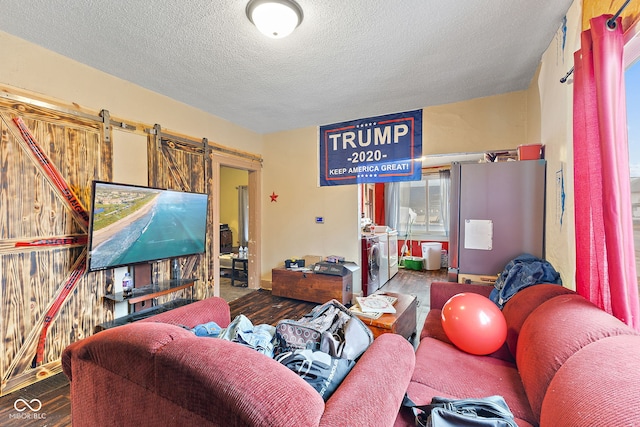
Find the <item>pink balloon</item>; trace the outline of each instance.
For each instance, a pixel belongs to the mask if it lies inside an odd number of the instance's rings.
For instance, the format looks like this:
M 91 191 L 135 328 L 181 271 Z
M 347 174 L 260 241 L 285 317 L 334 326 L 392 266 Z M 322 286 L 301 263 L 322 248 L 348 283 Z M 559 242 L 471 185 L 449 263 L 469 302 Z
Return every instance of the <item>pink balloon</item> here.
M 486 355 L 499 349 L 503 344 L 506 338 L 507 328 L 505 319 L 500 309 L 489 298 L 473 293 L 460 293 L 450 298 L 443 307 L 441 317 L 443 328 L 447 336 L 455 346 L 466 352 L 477 355 Z

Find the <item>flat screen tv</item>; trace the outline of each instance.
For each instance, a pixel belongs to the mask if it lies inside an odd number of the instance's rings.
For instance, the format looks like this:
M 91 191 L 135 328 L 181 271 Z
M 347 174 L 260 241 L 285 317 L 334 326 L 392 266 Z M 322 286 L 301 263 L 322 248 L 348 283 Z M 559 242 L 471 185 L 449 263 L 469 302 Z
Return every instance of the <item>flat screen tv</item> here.
M 89 229 L 88 271 L 96 271 L 128 265 L 204 253 L 205 248 L 208 199 L 207 194 L 158 189 L 140 186 L 94 181 L 92 188 L 92 205 Z

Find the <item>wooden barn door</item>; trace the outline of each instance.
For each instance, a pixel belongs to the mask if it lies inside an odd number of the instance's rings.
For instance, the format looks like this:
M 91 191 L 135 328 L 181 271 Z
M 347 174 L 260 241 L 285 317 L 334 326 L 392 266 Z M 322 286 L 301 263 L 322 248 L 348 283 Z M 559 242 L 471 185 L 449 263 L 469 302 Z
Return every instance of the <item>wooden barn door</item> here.
M 213 187 L 209 181 L 211 174 L 211 165 L 207 140 L 198 142 L 162 133 L 160 126 L 156 125 L 154 134 L 150 135 L 148 146 L 148 154 L 149 186 L 190 192 L 209 193 L 207 225 L 207 250 L 205 254 L 178 258 L 181 278 L 194 278 L 198 280 L 194 288 L 194 298 L 200 300 L 214 295 L 214 281 L 210 275 L 213 270 L 212 261 L 214 236 L 211 231 L 212 227 L 213 198 L 211 192 Z M 170 279 L 172 267 L 169 260 L 155 263 L 152 274 L 161 281 Z M 159 298 L 159 303 L 165 302 L 171 299 L 186 298 L 182 291 Z
M 111 271 L 85 274 L 84 267 L 91 186 L 92 179 L 110 180 L 111 176 L 112 147 L 105 137 L 105 126 L 100 117 L 62 113 L 28 104 L 3 100 L 0 104 L 0 274 L 0 329 L 2 336 L 0 347 L 0 373 L 2 380 L 0 391 L 3 395 L 60 371 L 60 359 L 63 349 L 72 342 L 92 334 L 96 325 L 110 319 L 114 315 L 103 302 L 103 295 L 112 290 Z M 31 132 L 32 142 L 25 134 Z

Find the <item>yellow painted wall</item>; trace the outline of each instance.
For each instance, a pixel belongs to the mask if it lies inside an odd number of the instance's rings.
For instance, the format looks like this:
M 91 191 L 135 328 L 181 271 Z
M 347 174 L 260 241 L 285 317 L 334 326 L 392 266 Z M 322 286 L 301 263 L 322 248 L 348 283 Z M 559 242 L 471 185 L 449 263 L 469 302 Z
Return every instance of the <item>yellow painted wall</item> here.
M 158 123 L 165 129 L 198 138 L 207 137 L 209 141 L 264 156 L 263 177 L 260 193 L 262 205 L 262 249 L 261 278 L 270 281 L 272 268 L 280 264 L 286 257 L 309 255 L 339 255 L 358 262 L 360 255 L 358 204 L 358 191 L 356 186 L 318 187 L 318 127 L 313 127 L 264 135 L 260 135 L 216 117 L 91 68 L 0 31 L 0 83 L 38 93 L 65 102 L 71 102 L 96 111 L 107 109 L 113 117 L 146 123 Z M 530 99 L 531 90 L 510 93 L 424 109 L 423 152 L 427 154 L 474 152 L 515 147 L 520 144 L 536 141 L 539 124 L 534 112 L 535 100 Z M 139 181 L 141 171 L 129 165 L 122 167 L 118 164 L 119 175 L 122 181 Z M 126 156 L 127 143 L 114 140 L 115 149 Z M 138 167 L 146 170 L 146 160 L 141 156 Z M 315 224 L 316 216 L 324 217 L 324 224 Z M 272 191 L 279 195 L 276 202 L 270 202 Z M 135 175 L 127 176 L 127 171 L 135 171 Z
M 310 127 L 292 131 L 273 133 L 265 136 L 264 155 L 262 236 L 264 244 L 263 263 L 265 274 L 263 279 L 271 280 L 271 268 L 278 266 L 287 258 L 309 255 L 339 255 L 359 263 L 359 226 L 357 185 L 318 187 L 318 127 Z M 324 217 L 324 224 L 316 224 L 314 219 L 318 216 Z M 273 192 L 278 196 L 274 203 L 269 197 Z
M 249 152 L 260 154 L 262 150 L 262 137 L 258 134 L 212 115 L 87 66 L 6 33 L 0 31 L 0 83 L 40 94 L 66 102 L 72 102 L 97 112 L 103 109 L 109 110 L 111 116 L 142 123 L 159 124 L 165 129 L 187 135 L 198 139 L 207 137 L 209 141 Z
M 476 152 L 514 148 L 527 142 L 527 91 L 518 91 L 510 93 L 443 105 L 427 107 L 423 112 L 423 154 L 429 155 L 453 153 Z
M 626 0 L 611 0 L 607 1 L 597 0 L 583 0 L 582 23 L 582 28 L 587 30 L 590 26 L 589 19 L 605 14 L 614 15 L 620 8 L 624 4 Z M 640 2 L 634 1 L 630 1 L 621 14 L 623 28 L 625 31 L 640 19 Z
M 222 167 L 220 171 L 220 223 L 229 225 L 233 235 L 233 246 L 239 246 L 238 217 L 239 210 L 238 201 L 238 186 L 248 185 L 248 173 L 247 171 L 226 167 Z
M 566 84 L 559 81 L 573 66 L 573 53 L 579 49 L 581 26 L 581 1 L 576 0 L 567 13 L 567 35 L 564 52 L 561 41 L 562 34 L 559 30 L 542 57 L 541 66 L 538 79 L 535 85 L 539 91 L 541 118 L 541 141 L 545 146 L 545 156 L 547 160 L 546 247 L 546 257 L 561 275 L 564 285 L 575 290 L 575 243 L 573 177 L 573 135 L 572 131 L 573 109 L 573 91 L 572 78 Z M 565 201 L 563 214 L 560 197 L 562 183 L 564 187 Z
M 526 144 L 541 143 L 541 110 L 539 92 L 538 82 L 540 71 L 540 66 L 539 66 L 531 82 L 530 86 L 526 92 L 526 109 L 527 113 L 526 124 Z
M 320 187 L 318 183 L 318 127 L 310 127 L 302 129 L 265 135 L 263 195 L 263 280 L 271 281 L 270 269 L 282 263 L 285 258 L 309 255 L 337 255 L 359 262 L 360 256 L 358 194 L 357 187 L 352 185 L 344 186 Z M 488 150 L 512 148 L 528 142 L 528 134 L 533 134 L 535 141 L 539 142 L 539 108 L 534 115 L 533 130 L 527 130 L 528 90 L 423 109 L 423 155 L 468 152 L 480 152 Z M 354 293 L 359 291 L 359 276 L 354 276 Z M 315 224 L 315 216 L 324 216 L 324 224 Z M 271 202 L 269 196 L 272 192 L 278 195 L 277 202 Z

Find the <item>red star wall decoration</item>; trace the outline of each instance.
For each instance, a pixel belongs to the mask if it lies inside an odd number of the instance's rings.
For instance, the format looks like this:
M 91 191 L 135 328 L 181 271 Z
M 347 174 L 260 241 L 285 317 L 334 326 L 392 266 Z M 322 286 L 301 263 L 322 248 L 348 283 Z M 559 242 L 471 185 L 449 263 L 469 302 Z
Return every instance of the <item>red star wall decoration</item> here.
M 277 202 L 278 195 L 273 192 L 272 192 L 271 196 L 270 194 L 271 202 Z

